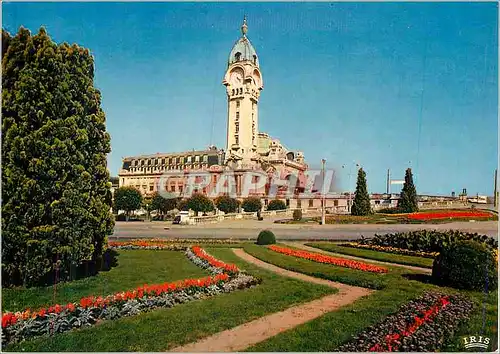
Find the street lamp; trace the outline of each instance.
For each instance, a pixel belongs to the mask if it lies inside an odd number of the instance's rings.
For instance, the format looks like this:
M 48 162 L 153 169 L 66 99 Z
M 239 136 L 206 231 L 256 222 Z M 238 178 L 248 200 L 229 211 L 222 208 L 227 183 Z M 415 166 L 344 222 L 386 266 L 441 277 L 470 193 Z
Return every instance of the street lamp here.
M 325 223 L 325 179 L 325 167 L 326 159 L 322 159 L 321 161 L 322 165 L 322 205 L 321 224 L 324 225 Z

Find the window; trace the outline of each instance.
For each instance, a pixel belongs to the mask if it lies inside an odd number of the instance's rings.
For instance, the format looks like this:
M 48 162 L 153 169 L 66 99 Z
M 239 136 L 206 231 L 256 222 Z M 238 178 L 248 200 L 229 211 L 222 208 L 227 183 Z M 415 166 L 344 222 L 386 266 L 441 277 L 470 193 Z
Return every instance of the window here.
M 192 162 L 192 158 L 193 157 L 189 156 L 187 158 L 187 163 L 191 163 Z
M 239 108 L 240 106 L 240 100 L 237 100 L 236 103 L 236 107 Z
M 253 61 L 256 66 L 257 58 L 257 57 L 254 53 L 253 57 Z
M 200 160 L 200 156 L 196 155 L 198 156 L 195 156 L 195 162 L 199 162 Z
M 235 133 L 239 133 L 239 122 L 236 122 L 235 125 Z
M 151 191 L 153 191 L 154 187 L 154 186 L 151 185 L 149 189 Z
M 167 159 L 163 158 L 161 163 L 163 164 L 161 165 L 164 165 L 166 161 L 166 160 Z
M 158 165 L 158 159 L 155 159 L 155 165 Z
M 239 90 L 240 95 L 241 94 L 243 93 L 243 89 L 241 87 Z
M 236 112 L 236 119 L 234 120 L 239 121 L 240 115 L 240 113 L 238 112 Z
M 301 208 L 301 199 L 297 199 L 297 208 Z
M 242 53 L 239 52 L 235 53 L 235 59 L 236 61 L 240 61 L 241 55 L 241 54 Z
M 239 144 L 239 140 L 238 135 L 235 135 L 235 144 Z
M 264 201 L 266 207 L 268 204 L 268 199 L 266 199 Z
M 207 163 L 208 161 L 208 155 L 204 155 L 203 158 L 203 162 Z
M 309 199 L 309 207 L 313 207 L 314 201 L 313 199 Z
M 287 208 L 290 207 L 290 200 L 288 199 L 286 199 L 286 206 Z
M 141 166 L 143 166 L 145 162 L 144 160 L 141 160 Z
M 334 200 L 334 206 L 337 207 L 338 205 L 338 200 Z

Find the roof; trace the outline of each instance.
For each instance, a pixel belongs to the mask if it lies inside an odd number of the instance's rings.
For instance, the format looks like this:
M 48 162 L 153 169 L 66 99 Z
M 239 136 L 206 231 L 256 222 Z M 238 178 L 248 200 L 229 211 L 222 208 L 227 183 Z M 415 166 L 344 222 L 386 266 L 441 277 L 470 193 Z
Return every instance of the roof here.
M 258 68 L 259 63 L 257 54 L 253 46 L 249 40 L 246 35 L 247 31 L 246 18 L 244 18 L 243 24 L 241 28 L 242 33 L 242 37 L 237 40 L 232 49 L 229 56 L 228 61 L 228 65 L 241 61 L 250 61 L 254 63 Z
M 152 154 L 144 155 L 128 156 L 123 158 L 123 160 L 141 159 L 146 158 L 154 158 L 169 157 L 182 156 L 207 155 L 218 155 L 221 150 L 213 149 L 210 149 L 206 150 L 194 150 L 181 152 L 161 153 Z

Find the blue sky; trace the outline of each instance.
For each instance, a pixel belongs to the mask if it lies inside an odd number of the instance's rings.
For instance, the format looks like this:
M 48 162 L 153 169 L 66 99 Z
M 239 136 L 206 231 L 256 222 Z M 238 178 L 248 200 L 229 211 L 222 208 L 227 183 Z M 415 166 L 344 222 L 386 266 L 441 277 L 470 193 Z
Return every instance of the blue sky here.
M 325 157 L 328 167 L 338 169 L 339 187 L 347 191 L 349 166 L 356 160 L 366 170 L 369 192 L 384 192 L 388 167 L 394 178 L 403 178 L 405 169 L 412 166 L 418 193 L 446 194 L 466 188 L 469 194 L 493 194 L 493 176 L 498 160 L 498 72 L 497 3 L 54 3 L 3 3 L 3 27 L 14 34 L 21 24 L 35 33 L 42 24 L 56 42 L 76 43 L 90 49 L 95 57 L 95 83 L 102 93 L 108 128 L 112 138 L 109 165 L 112 176 L 117 174 L 123 156 L 202 149 L 211 144 L 224 148 L 226 131 L 226 103 L 225 90 L 221 83 L 227 64 L 227 56 L 240 34 L 239 28 L 244 14 L 248 16 L 249 36 L 259 56 L 264 83 L 259 106 L 259 129 L 279 138 L 289 148 L 304 151 L 307 162 L 314 168 Z

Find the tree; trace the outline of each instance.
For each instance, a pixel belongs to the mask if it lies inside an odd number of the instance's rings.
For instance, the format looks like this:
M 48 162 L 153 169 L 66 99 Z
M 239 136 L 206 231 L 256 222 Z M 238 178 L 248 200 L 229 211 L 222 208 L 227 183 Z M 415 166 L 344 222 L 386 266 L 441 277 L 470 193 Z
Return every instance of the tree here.
M 187 211 L 189 210 L 188 203 L 188 199 L 178 199 L 177 204 L 177 209 L 181 211 Z
M 269 202 L 267 209 L 268 210 L 284 210 L 287 208 L 285 203 L 281 200 L 277 199 Z
M 177 198 L 166 198 L 156 192 L 153 196 L 152 198 L 151 205 L 151 210 L 155 210 L 161 215 L 163 215 L 167 213 L 167 212 L 176 208 L 178 203 Z
M 245 212 L 259 212 L 262 208 L 262 203 L 259 197 L 246 197 L 248 198 L 244 199 L 241 206 Z
M 112 233 L 114 223 L 110 208 L 107 162 L 105 157 L 110 151 L 110 137 L 106 131 L 105 114 L 101 108 L 101 94 L 94 86 L 94 60 L 88 50 L 75 45 L 53 43 L 43 27 L 34 37 L 27 29 L 21 28 L 13 38 L 3 30 L 2 35 L 2 189 L 2 279 L 4 284 L 24 285 L 28 286 L 73 278 L 77 267 L 96 260 L 102 255 L 107 236 Z
M 407 168 L 405 175 L 405 181 L 398 203 L 398 208 L 401 212 L 406 213 L 410 213 L 418 211 L 417 193 L 413 182 L 413 178 L 411 168 Z
M 121 187 L 115 190 L 114 197 L 114 203 L 117 210 L 121 210 L 125 211 L 126 215 L 127 222 L 131 211 L 134 211 L 140 209 L 143 203 L 143 198 L 139 190 L 133 187 L 129 186 L 124 186 L 126 187 Z
M 232 213 L 236 212 L 240 204 L 238 200 L 229 196 L 225 195 L 224 195 L 217 197 L 215 200 L 215 204 L 219 210 L 223 211 L 225 213 Z
M 371 214 L 371 209 L 370 198 L 367 189 L 366 174 L 361 167 L 358 171 L 357 184 L 354 198 L 353 203 L 351 210 L 351 214 L 359 216 L 367 215 Z
M 205 195 L 201 193 L 194 193 L 187 201 L 187 205 L 188 209 L 194 210 L 197 216 L 199 212 L 206 212 L 213 211 L 214 209 L 214 205 L 211 199 L 209 198 Z

